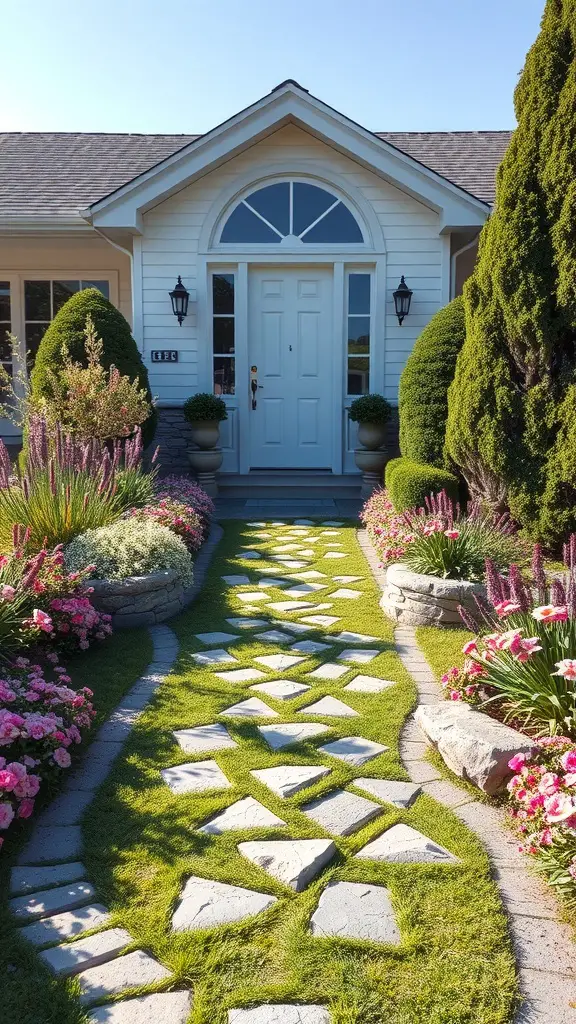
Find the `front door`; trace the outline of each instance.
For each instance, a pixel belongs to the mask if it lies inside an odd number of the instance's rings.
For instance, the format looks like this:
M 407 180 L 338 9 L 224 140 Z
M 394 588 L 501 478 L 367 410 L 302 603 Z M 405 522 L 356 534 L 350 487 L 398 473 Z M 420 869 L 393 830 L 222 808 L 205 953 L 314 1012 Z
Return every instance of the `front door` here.
M 256 407 L 250 409 L 251 468 L 331 469 L 333 435 L 332 426 L 332 274 L 328 268 L 272 268 L 251 270 L 249 292 L 249 359 L 258 387 L 254 395 Z

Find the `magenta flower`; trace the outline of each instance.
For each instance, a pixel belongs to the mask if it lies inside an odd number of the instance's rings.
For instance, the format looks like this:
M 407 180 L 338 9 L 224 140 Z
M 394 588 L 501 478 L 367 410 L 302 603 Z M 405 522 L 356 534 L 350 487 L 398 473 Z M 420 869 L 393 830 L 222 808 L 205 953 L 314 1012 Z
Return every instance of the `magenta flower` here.
M 510 759 L 508 763 L 508 767 L 512 770 L 516 772 L 522 769 L 526 762 L 526 754 L 519 752 Z
M 561 676 L 568 680 L 572 681 L 576 680 L 576 659 L 563 659 L 556 664 L 557 671 L 551 675 Z

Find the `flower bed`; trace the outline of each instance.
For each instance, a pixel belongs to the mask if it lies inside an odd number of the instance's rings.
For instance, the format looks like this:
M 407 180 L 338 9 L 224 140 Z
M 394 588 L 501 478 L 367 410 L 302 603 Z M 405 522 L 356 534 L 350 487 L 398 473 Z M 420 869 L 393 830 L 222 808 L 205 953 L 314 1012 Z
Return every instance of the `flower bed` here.
M 95 714 L 91 701 L 92 691 L 85 687 L 75 692 L 70 686 L 71 680 L 64 667 L 59 665 L 57 656 L 49 655 L 52 679 L 47 679 L 45 667 L 21 657 L 1 672 L 0 685 L 0 824 L 0 830 L 6 830 L 15 819 L 31 817 L 38 792 L 51 791 L 71 762 L 69 748 L 82 742 L 83 735 L 90 727 Z

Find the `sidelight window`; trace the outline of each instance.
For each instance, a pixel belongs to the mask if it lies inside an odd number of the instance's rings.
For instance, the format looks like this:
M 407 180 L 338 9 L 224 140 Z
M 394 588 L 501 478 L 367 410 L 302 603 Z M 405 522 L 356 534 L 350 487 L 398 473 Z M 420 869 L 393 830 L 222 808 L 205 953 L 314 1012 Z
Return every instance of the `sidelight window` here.
M 370 389 L 370 351 L 371 329 L 371 275 L 367 273 L 349 273 L 348 278 L 348 309 L 347 324 L 348 328 L 347 357 L 347 391 L 349 395 L 356 395 L 368 394 Z
M 9 282 L 4 281 L 0 281 L 0 364 L 11 376 L 13 371 L 11 342 L 9 338 L 11 331 L 11 309 L 10 286 Z
M 235 391 L 235 284 L 234 273 L 215 273 L 212 277 L 212 325 L 213 347 L 213 387 L 215 395 L 233 395 Z

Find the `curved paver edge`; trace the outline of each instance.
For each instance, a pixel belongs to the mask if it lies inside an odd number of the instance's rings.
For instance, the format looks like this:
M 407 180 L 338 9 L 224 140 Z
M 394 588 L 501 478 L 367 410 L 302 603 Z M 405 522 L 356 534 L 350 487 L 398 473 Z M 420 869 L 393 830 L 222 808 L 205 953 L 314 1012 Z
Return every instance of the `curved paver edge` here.
M 402 762 L 412 781 L 421 785 L 422 790 L 455 813 L 481 841 L 487 853 L 506 913 L 516 960 L 520 988 L 524 1000 L 515 1017 L 515 1024 L 576 1024 L 576 971 L 572 931 L 569 925 L 559 921 L 556 900 L 550 888 L 529 869 L 526 859 L 518 850 L 516 840 L 505 824 L 502 810 L 474 799 L 471 794 L 443 778 L 425 757 L 428 745 L 411 714 L 404 724 L 399 744 Z M 415 627 L 400 624 L 394 631 L 396 648 L 403 665 L 414 678 L 418 691 L 418 703 L 435 703 L 442 699 L 441 689 L 423 653 L 417 644 Z M 379 588 L 384 591 L 386 574 L 364 528 L 357 531 L 359 543 Z

